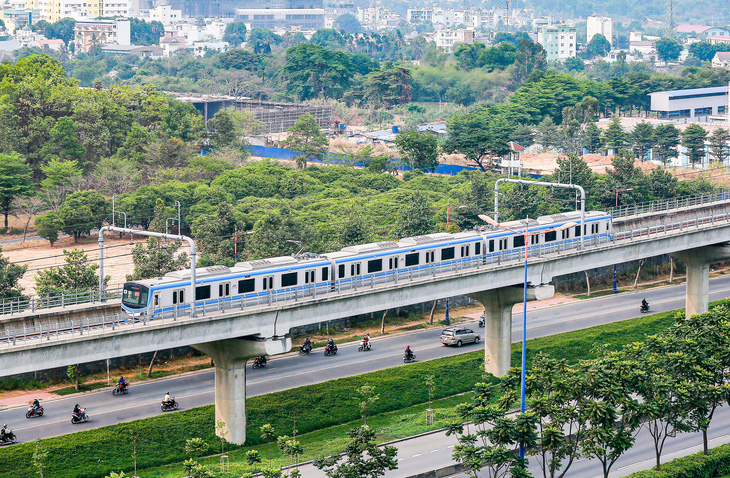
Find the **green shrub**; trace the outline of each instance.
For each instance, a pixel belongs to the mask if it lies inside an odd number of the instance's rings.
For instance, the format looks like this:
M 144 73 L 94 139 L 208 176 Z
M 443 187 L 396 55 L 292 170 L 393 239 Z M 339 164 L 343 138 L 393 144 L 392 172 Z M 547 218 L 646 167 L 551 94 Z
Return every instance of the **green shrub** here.
M 709 454 L 707 457 L 701 452 L 673 460 L 665 464 L 663 464 L 660 471 L 651 470 L 643 471 L 629 475 L 629 478 L 716 478 L 725 476 L 730 474 L 730 445 L 725 444 L 709 450 Z

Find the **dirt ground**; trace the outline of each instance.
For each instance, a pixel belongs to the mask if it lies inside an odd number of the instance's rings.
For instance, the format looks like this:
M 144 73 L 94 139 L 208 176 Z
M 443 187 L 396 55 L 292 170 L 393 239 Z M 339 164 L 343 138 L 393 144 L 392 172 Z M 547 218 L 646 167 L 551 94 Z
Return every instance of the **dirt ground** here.
M 29 268 L 20 283 L 26 293 L 34 293 L 35 278 L 39 270 L 64 264 L 63 250 L 82 249 L 86 252 L 89 260 L 93 262 L 98 262 L 98 240 L 96 235 L 92 237 L 83 237 L 78 243 L 74 243 L 72 236 L 61 238 L 51 247 L 47 240 L 38 239 L 20 243 L 6 244 L 2 245 L 2 255 L 17 264 L 25 265 Z M 105 267 L 104 274 L 111 276 L 109 286 L 125 282 L 125 275 L 133 272 L 133 266 L 131 252 L 133 247 L 128 236 L 120 240 L 118 235 L 107 234 L 105 238 Z M 0 236 L 3 241 L 20 237 L 22 240 L 22 236 Z M 142 242 L 144 238 L 137 236 L 134 243 Z

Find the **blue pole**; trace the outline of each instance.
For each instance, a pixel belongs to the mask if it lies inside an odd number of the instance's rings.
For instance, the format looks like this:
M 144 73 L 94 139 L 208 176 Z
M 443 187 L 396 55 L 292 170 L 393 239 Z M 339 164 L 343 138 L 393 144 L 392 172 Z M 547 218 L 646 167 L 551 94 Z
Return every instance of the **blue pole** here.
M 617 293 L 617 266 L 618 265 L 614 264 L 613 269 L 613 293 Z
M 445 307 L 445 318 L 444 320 L 445 324 L 449 325 L 450 324 L 449 307 L 449 300 L 447 297 Z
M 526 340 L 527 296 L 528 274 L 528 264 L 527 260 L 528 254 L 528 247 L 529 235 L 525 233 L 525 246 L 524 279 L 523 302 L 522 353 L 521 376 L 521 413 L 525 414 L 525 397 L 526 379 Z M 523 459 L 525 455 L 524 444 L 520 443 L 520 458 Z

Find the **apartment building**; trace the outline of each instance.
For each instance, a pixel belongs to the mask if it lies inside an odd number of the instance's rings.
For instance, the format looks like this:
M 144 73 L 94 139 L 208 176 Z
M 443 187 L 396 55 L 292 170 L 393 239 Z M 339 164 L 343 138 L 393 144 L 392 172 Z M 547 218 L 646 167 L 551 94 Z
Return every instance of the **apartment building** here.
M 548 61 L 563 61 L 568 58 L 576 56 L 576 28 L 562 25 L 544 26 L 538 33 L 538 43 L 541 44 L 546 51 Z

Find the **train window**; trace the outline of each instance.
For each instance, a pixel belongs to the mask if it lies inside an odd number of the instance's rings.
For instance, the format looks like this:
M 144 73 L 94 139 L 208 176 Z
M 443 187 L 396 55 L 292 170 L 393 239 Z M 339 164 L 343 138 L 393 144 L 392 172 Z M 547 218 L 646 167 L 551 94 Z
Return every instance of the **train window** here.
M 305 284 L 308 284 L 310 281 L 310 275 L 308 271 L 305 271 L 304 274 L 305 280 Z
M 400 258 L 396 257 L 394 258 L 393 259 L 393 269 L 397 269 L 398 267 L 399 259 Z
M 410 254 L 405 255 L 405 266 L 408 267 L 414 266 L 419 264 L 419 253 L 414 253 Z
M 525 240 L 524 236 L 515 236 L 513 242 L 513 246 L 514 248 L 521 247 L 525 246 Z
M 286 287 L 295 286 L 297 285 L 297 274 L 298 273 L 294 272 L 292 273 L 282 274 L 281 279 L 281 281 L 282 287 Z
M 481 253 L 481 242 L 476 242 L 475 245 L 475 255 L 480 255 Z
M 432 251 L 430 253 L 430 261 L 433 262 L 434 262 L 435 253 L 436 252 Z
M 160 295 L 156 294 L 154 296 L 154 305 L 157 306 L 159 305 L 159 296 Z
M 255 279 L 246 279 L 238 281 L 238 293 L 240 294 L 254 292 L 255 290 Z
M 173 304 L 177 304 L 177 301 L 178 295 L 177 291 L 174 291 L 172 295 L 173 300 Z
M 468 245 L 466 246 L 465 247 L 465 253 L 462 253 L 462 257 L 465 257 L 470 255 L 470 246 Z
M 211 289 L 210 285 L 205 285 L 207 286 L 200 286 L 196 287 L 196 301 L 209 299 L 211 296 Z
M 341 278 L 345 277 L 345 266 L 344 264 L 340 264 L 338 268 L 338 277 Z
M 313 270 L 309 272 L 310 276 L 310 282 L 313 283 L 316 281 L 315 278 L 315 271 Z
M 545 232 L 544 238 L 545 236 L 545 242 L 552 242 L 556 240 L 557 238 L 557 231 L 550 231 L 546 233 Z
M 383 270 L 382 261 L 382 259 L 374 259 L 376 260 L 372 260 L 368 261 L 368 273 L 370 273 L 379 272 Z
M 184 303 L 184 290 L 180 290 L 178 293 L 179 302 L 182 303 Z
M 581 236 L 581 229 L 580 225 L 576 226 L 575 227 L 575 237 L 577 237 Z
M 489 243 L 489 252 L 494 252 L 494 240 L 490 240 Z
M 360 275 L 361 273 L 361 267 L 360 263 L 357 263 L 356 266 L 356 271 L 357 275 Z
M 454 246 L 449 248 L 445 248 L 441 250 L 441 261 L 447 260 L 454 259 L 455 255 L 455 250 Z
M 329 280 L 329 269 L 328 267 L 324 267 L 323 269 L 322 267 L 322 280 L 325 281 Z

